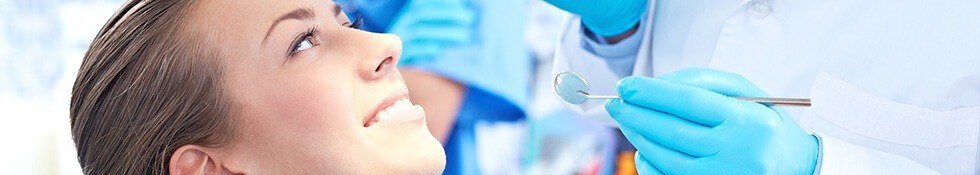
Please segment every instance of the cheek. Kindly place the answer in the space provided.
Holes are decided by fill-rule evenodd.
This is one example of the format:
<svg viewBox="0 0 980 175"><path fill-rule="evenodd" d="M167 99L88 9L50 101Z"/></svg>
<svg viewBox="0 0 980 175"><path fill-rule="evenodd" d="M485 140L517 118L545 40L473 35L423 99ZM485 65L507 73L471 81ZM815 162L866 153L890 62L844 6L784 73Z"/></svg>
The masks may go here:
<svg viewBox="0 0 980 175"><path fill-rule="evenodd" d="M362 154L359 150L366 143L359 132L363 125L356 113L353 98L352 78L349 73L331 72L310 70L301 72L289 72L280 76L269 76L259 83L248 85L250 89L257 89L249 94L251 100L243 127L248 137L246 145L251 155L260 157L262 161L278 162L274 160L307 160L311 163L320 162L338 162L351 157L347 154Z"/></svg>
<svg viewBox="0 0 980 175"><path fill-rule="evenodd" d="M335 136L350 136L356 127L360 126L353 105L349 102L353 100L349 78L340 74L331 72L320 72L318 73L301 73L282 78L288 85L277 89L280 95L276 97L278 102L274 106L284 121L296 129L314 135L319 134Z"/></svg>

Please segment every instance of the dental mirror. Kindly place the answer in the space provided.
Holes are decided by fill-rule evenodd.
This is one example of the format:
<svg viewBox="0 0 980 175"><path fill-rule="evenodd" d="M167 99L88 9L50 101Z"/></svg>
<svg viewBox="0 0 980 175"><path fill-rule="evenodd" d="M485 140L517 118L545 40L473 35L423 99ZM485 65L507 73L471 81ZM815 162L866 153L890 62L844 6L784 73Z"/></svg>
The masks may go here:
<svg viewBox="0 0 980 175"><path fill-rule="evenodd" d="M559 73L555 78L554 85L557 94L564 100L569 103L577 105L583 104L590 99L616 99L620 98L619 95L595 95L590 93L589 86L581 76L569 71ZM779 98L757 97L733 97L740 100L750 101L766 105L789 106L797 106L806 107L811 105L810 99L798 98Z"/></svg>

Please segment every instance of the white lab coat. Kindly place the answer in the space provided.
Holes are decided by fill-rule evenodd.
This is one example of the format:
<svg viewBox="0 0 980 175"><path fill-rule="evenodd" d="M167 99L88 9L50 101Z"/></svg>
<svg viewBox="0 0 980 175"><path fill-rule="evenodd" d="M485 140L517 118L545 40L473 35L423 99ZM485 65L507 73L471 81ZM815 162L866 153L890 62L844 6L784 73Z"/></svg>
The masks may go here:
<svg viewBox="0 0 980 175"><path fill-rule="evenodd" d="M774 96L812 98L814 106L803 109L788 109L804 129L821 137L821 159L818 172L825 174L977 174L980 170L977 144L980 139L980 10L980 1L942 0L938 1L884 0L853 1L849 0L807 1L782 0L760 1L662 0L651 3L637 35L642 36L631 75L658 76L688 67L706 67L740 74ZM569 70L576 72L588 81L594 94L614 94L616 81L621 78L606 64L608 60L584 49L584 36L579 20L573 16L568 22L559 42L553 73ZM581 106L567 105L571 109L610 123L601 101L593 100ZM551 82L542 82L538 85L551 85Z"/></svg>

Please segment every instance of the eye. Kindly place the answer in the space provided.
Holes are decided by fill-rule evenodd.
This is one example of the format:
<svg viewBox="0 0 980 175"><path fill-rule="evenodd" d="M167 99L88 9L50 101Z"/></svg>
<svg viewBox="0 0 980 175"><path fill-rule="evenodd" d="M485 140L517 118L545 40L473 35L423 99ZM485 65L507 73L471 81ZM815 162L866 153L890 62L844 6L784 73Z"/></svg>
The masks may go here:
<svg viewBox="0 0 980 175"><path fill-rule="evenodd" d="M312 40L312 36L308 36L303 39L298 43L293 46L292 53L296 53L313 47L314 45Z"/></svg>
<svg viewBox="0 0 980 175"><path fill-rule="evenodd" d="M312 30L302 35L299 36L297 40L293 42L293 44L289 53L290 55L298 53L311 48L320 44L318 39L315 34L315 30Z"/></svg>

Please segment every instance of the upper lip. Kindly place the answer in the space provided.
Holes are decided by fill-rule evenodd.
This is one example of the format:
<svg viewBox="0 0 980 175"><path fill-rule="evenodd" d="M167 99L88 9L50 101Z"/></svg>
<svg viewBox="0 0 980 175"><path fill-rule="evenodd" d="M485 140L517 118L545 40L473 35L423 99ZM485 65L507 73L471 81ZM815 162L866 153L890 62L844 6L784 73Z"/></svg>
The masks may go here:
<svg viewBox="0 0 980 175"><path fill-rule="evenodd" d="M366 115L368 116L364 116L364 124L366 125L376 117L379 112L392 105L399 100L404 98L408 98L408 95L407 90L397 90L393 92L387 97L380 102L378 104L371 112Z"/></svg>

